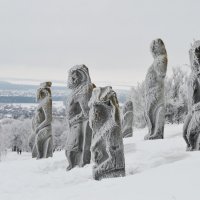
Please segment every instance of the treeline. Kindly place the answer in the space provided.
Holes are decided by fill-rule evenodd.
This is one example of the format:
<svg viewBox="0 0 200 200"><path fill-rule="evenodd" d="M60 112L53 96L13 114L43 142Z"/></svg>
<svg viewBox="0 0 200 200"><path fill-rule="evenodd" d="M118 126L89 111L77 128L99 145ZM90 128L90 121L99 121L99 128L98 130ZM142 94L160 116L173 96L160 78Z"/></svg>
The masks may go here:
<svg viewBox="0 0 200 200"><path fill-rule="evenodd" d="M0 104L0 119L10 118L13 119L27 119L27 118L31 119L33 116L35 112L36 106L36 104L31 106L26 107L26 106L17 105L11 104ZM53 107L52 113L53 111L53 117L56 118L61 118L61 119L65 117L65 108L63 107Z"/></svg>
<svg viewBox="0 0 200 200"><path fill-rule="evenodd" d="M0 96L0 103L8 104L9 103L36 103L36 98L34 97L18 96ZM64 101L66 98L66 96L54 96L52 97L53 101Z"/></svg>
<svg viewBox="0 0 200 200"><path fill-rule="evenodd" d="M187 94L188 94L187 90L188 74L179 67L175 67L177 68L173 68L172 75L173 76L167 77L166 76L165 85L165 91L166 111L166 123L183 123L188 110ZM140 83L139 82L137 86L132 88L131 93L129 98L133 101L134 113L134 126L138 128L142 128L145 127L146 123L144 115L145 113L145 89L144 82Z"/></svg>
<svg viewBox="0 0 200 200"><path fill-rule="evenodd" d="M32 120L30 119L5 119L0 121L0 152L2 152L8 149L13 150L11 151L16 151L17 149L28 152L30 151L30 148L28 144L28 141L31 134L32 128ZM58 150L64 149L65 144L67 135L67 131L66 124L64 119L54 119L52 123L52 128L54 144L54 147L53 147L55 151Z"/></svg>

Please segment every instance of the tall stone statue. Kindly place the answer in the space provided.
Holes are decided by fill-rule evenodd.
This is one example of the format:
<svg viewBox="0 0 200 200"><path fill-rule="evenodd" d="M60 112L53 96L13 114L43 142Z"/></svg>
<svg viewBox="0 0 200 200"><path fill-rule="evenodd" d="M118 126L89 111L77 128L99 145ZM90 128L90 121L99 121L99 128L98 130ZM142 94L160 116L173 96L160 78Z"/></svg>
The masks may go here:
<svg viewBox="0 0 200 200"><path fill-rule="evenodd" d="M89 125L89 110L88 103L92 94L93 89L95 86L91 81L89 74L88 68L84 65L76 65L69 70L68 79L68 88L72 90L72 92L69 98L67 105L66 113L67 117L68 129L68 133L65 153L68 160L69 165L67 168L68 171L77 165L80 167L84 166L86 164L90 163L91 156L90 149L91 143L92 131Z"/></svg>
<svg viewBox="0 0 200 200"><path fill-rule="evenodd" d="M119 106L116 94L111 87L103 87L94 89L91 99L89 103L90 111L89 118L90 126L93 132L91 148L92 158L95 164L93 168L93 176L95 180L100 180L104 178L125 176L125 167L124 150L122 134L121 127Z"/></svg>
<svg viewBox="0 0 200 200"><path fill-rule="evenodd" d="M52 157L53 155L53 150L52 129L51 125L52 121L52 105L51 88L50 90L52 83L50 82L45 82L41 84L40 83L40 87L37 91L37 100L39 103L38 107L32 120L32 127L33 133L30 138L29 141L29 146L31 147L32 151L32 158L36 157L38 159Z"/></svg>
<svg viewBox="0 0 200 200"><path fill-rule="evenodd" d="M200 41L195 41L190 50L189 51L190 60L191 64L191 72L188 83L188 114L185 120L183 130L183 136L186 142L188 151L199 150L200 150Z"/></svg>
<svg viewBox="0 0 200 200"><path fill-rule="evenodd" d="M131 137L133 134L133 105L132 101L127 101L123 107L123 111L122 116L123 114L122 121L122 133L124 138L129 137Z"/></svg>
<svg viewBox="0 0 200 200"><path fill-rule="evenodd" d="M163 139L164 135L165 115L165 105L164 84L165 77L166 75L168 58L167 60L167 54L164 43L161 39L155 39L157 40L153 40L150 47L152 55L154 59L153 63L148 70L145 80L145 93L146 111L145 116L148 128L148 133L145 137L146 140L153 139Z"/></svg>

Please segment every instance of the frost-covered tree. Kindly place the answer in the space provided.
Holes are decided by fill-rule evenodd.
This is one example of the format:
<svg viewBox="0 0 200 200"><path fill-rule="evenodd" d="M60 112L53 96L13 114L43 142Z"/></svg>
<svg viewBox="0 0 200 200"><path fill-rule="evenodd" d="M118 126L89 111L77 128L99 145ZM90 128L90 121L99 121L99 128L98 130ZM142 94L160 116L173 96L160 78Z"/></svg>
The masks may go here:
<svg viewBox="0 0 200 200"><path fill-rule="evenodd" d="M9 148L15 151L18 149L22 150L23 151L29 151L28 142L28 138L31 133L31 123L30 119L27 119L23 120L9 120L2 122L2 126L1 124L2 129L2 133L4 136L4 143L6 146L6 148Z"/></svg>
<svg viewBox="0 0 200 200"><path fill-rule="evenodd" d="M172 76L167 78L166 81L165 87L166 103L166 119L168 123L181 123L183 122L187 112L187 73L180 68L182 67L177 67L172 69Z"/></svg>
<svg viewBox="0 0 200 200"><path fill-rule="evenodd" d="M137 86L132 88L131 93L131 99L133 103L133 113L134 118L133 122L135 127L141 128L145 127L146 123L144 115L145 113L145 103L144 88L144 84L143 81L140 85L139 82Z"/></svg>
<svg viewBox="0 0 200 200"><path fill-rule="evenodd" d="M31 133L31 120L29 119L20 119L22 120L16 119L5 119L0 121L0 153L3 153L8 149L15 151L18 149L24 151L31 151L29 146L28 145L28 140ZM67 134L65 121L62 119L55 119L52 124L54 145L54 150L59 150L64 149L66 141Z"/></svg>
<svg viewBox="0 0 200 200"><path fill-rule="evenodd" d="M180 67L176 67L172 69L172 74L170 77L166 77L165 84L165 92L166 112L166 122L169 123L183 123L184 120L187 112L187 83L188 77L187 73ZM132 88L130 98L131 99L133 103L134 113L134 126L139 128L143 128L146 124L144 113L145 104L144 97L144 82L140 82L137 86Z"/></svg>
<svg viewBox="0 0 200 200"><path fill-rule="evenodd" d="M64 119L60 120L57 119L53 120L52 126L53 140L53 149L56 150L60 150L64 149L66 142L67 135L66 128L66 123Z"/></svg>

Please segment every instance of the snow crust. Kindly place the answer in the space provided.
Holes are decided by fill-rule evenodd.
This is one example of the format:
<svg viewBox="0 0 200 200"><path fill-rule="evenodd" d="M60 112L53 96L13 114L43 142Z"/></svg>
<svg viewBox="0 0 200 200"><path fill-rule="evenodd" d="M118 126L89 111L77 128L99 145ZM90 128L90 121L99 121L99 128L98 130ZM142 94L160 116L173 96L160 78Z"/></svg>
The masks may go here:
<svg viewBox="0 0 200 200"><path fill-rule="evenodd" d="M0 162L0 200L91 200L172 200L199 200L200 158L200 152L185 152L186 145L182 137L182 125L166 125L165 130L165 140L157 140L143 141L144 136L147 132L147 129L134 130L133 137L124 139L126 166L126 170L127 176L123 178L117 178L107 179L100 181L96 181L92 179L92 164L87 165L83 168L76 168L66 173L67 162L63 151L55 153L53 158L38 160L32 159L30 153L22 153L21 156L9 151L7 155L2 157L2 162Z"/></svg>

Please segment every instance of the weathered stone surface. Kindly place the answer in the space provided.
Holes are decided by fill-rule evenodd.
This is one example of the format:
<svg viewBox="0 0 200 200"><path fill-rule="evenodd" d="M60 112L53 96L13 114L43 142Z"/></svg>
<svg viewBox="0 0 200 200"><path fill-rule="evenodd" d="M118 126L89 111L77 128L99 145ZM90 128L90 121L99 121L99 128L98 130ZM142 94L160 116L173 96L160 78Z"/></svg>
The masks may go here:
<svg viewBox="0 0 200 200"><path fill-rule="evenodd" d="M195 41L190 50L189 51L190 60L191 64L191 72L188 83L188 114L185 120L183 130L183 136L186 142L188 151L199 150L200 150L200 41Z"/></svg>
<svg viewBox="0 0 200 200"><path fill-rule="evenodd" d="M166 74L167 68L167 54L164 43L161 39L155 39L151 44L151 52L154 59L153 63L148 70L145 80L145 91L146 111L145 116L149 131L149 132L145 137L146 140L151 139L163 139L164 135L165 113L164 87L164 82Z"/></svg>
<svg viewBox="0 0 200 200"><path fill-rule="evenodd" d="M127 101L129 102L126 102L123 108L122 117L122 133L124 138L129 137L131 137L133 134L133 105L132 101Z"/></svg>
<svg viewBox="0 0 200 200"><path fill-rule="evenodd" d="M90 126L93 132L91 150L92 154L92 158L95 164L93 168L93 176L95 180L100 180L103 178L125 176L125 169L124 150L122 134L118 101L115 93L111 87L104 87L102 88L95 88L89 103L90 111L89 118Z"/></svg>
<svg viewBox="0 0 200 200"><path fill-rule="evenodd" d="M32 150L32 158L36 157L38 159L52 157L53 155L53 150L52 129L51 125L52 121L52 105L51 90L50 88L52 83L50 82L46 82L41 84L39 89L37 91L37 100L39 103L38 107L32 120L32 130L33 132L29 140L29 145Z"/></svg>
<svg viewBox="0 0 200 200"><path fill-rule="evenodd" d="M77 165L81 167L86 164L90 163L91 157L90 149L91 143L92 131L89 125L89 110L88 103L92 94L93 89L95 85L91 83L91 80L89 74L88 68L84 65L76 65L70 69L68 76L68 88L72 90L72 92L69 98L66 111L68 127L68 133L65 153L68 160L69 165L67 168L68 171Z"/></svg>

